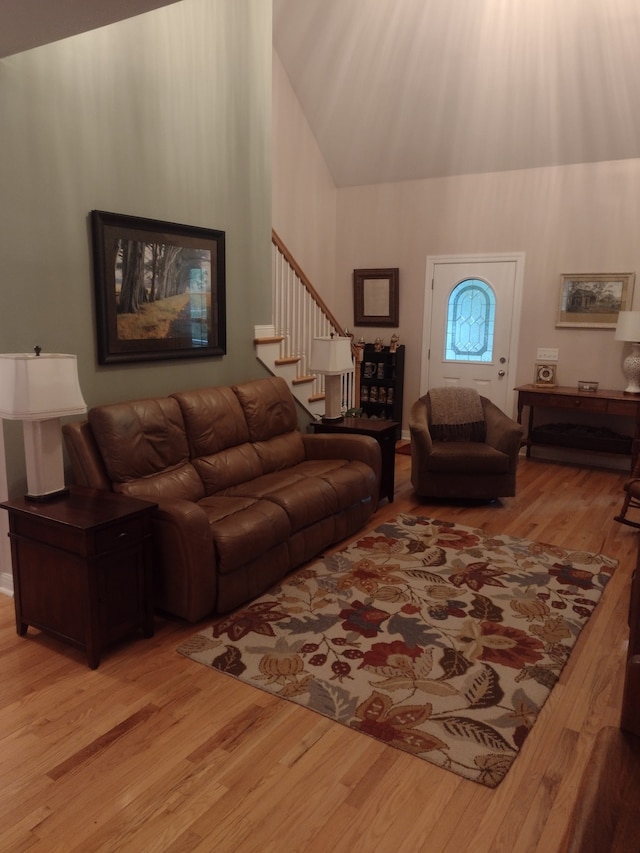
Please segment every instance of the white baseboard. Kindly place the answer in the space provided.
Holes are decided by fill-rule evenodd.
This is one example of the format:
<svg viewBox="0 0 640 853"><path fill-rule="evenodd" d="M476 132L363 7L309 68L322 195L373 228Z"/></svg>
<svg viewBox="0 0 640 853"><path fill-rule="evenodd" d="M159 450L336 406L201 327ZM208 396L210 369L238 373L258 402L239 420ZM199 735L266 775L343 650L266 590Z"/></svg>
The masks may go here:
<svg viewBox="0 0 640 853"><path fill-rule="evenodd" d="M0 594L4 594L13 597L13 578L11 573L6 573L2 572L0 575Z"/></svg>

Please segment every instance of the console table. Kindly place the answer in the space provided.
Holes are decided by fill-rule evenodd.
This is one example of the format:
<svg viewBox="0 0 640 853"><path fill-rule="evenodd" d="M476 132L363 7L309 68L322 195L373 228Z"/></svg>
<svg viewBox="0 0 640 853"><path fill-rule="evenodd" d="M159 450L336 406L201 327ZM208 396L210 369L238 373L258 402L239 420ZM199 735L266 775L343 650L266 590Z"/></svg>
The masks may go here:
<svg viewBox="0 0 640 853"><path fill-rule="evenodd" d="M524 440L526 445L526 457L530 456L531 446L546 444L590 451L607 452L630 455L634 468L640 449L640 396L628 395L618 390L600 390L593 392L582 392L573 387L562 386L552 387L542 387L531 384L515 388L518 393L517 413L518 422L522 424L522 411L524 406L529 406L529 413L527 433ZM534 427L534 411L536 407L541 408L590 413L598 413L614 418L624 417L633 419L635 423L634 433L630 440L611 441L607 439L601 439L596 436L584 438L578 441L570 436L555 437L543 434Z"/></svg>

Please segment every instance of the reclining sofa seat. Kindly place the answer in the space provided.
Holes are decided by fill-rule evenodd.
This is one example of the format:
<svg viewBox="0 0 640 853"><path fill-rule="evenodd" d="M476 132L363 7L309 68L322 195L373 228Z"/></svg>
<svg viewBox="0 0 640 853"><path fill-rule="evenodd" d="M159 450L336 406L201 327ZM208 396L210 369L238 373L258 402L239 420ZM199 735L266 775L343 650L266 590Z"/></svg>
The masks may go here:
<svg viewBox="0 0 640 853"><path fill-rule="evenodd" d="M380 478L380 450L375 440L365 436L303 435L298 428L295 402L283 379L272 377L228 387L216 387L180 392L164 397L99 406L88 411L88 422L67 424L63 431L76 483L158 502L154 523L154 569L157 607L193 622L214 612L225 613L259 595L290 571L334 543L357 531L375 512Z"/></svg>

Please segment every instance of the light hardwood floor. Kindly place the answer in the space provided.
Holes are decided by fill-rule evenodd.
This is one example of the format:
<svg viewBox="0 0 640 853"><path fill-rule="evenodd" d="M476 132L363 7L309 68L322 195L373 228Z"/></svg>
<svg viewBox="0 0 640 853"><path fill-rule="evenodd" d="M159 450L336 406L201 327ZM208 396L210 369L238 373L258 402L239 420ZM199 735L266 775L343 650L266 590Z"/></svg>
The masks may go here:
<svg viewBox="0 0 640 853"><path fill-rule="evenodd" d="M409 457L396 455L396 501L382 504L374 520L376 524L400 512L416 513L503 533L606 554L620 564L514 765L497 789L488 789L190 661L176 653L176 647L199 627L159 618L153 639L136 638L106 652L98 670L89 670L81 653L30 628L25 639L16 635L12 600L0 595L0 651L2 666L0 705L0 851L92 852L97 851L236 851L404 853L503 853L561 851L581 781L589 779L596 736L603 727L619 725L630 584L640 533L613 521L622 499L623 472L583 468L523 459L519 468L517 497L473 508L417 501L409 483Z"/></svg>

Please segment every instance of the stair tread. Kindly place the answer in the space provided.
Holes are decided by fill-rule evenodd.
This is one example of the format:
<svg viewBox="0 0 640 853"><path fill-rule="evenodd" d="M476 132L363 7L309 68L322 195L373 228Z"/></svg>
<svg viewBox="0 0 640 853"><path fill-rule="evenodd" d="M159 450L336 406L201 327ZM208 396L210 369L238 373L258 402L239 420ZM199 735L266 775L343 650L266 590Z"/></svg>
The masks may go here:
<svg viewBox="0 0 640 853"><path fill-rule="evenodd" d="M284 340L284 336L279 336L275 335L277 336L263 337L254 339L254 344L258 345L261 344L280 343Z"/></svg>
<svg viewBox="0 0 640 853"><path fill-rule="evenodd" d="M307 383L315 381L316 377L316 374L305 375L296 377L291 381L294 385Z"/></svg>
<svg viewBox="0 0 640 853"><path fill-rule="evenodd" d="M285 357L279 358L275 360L275 364L278 365L294 364L299 362L301 358L294 356Z"/></svg>

